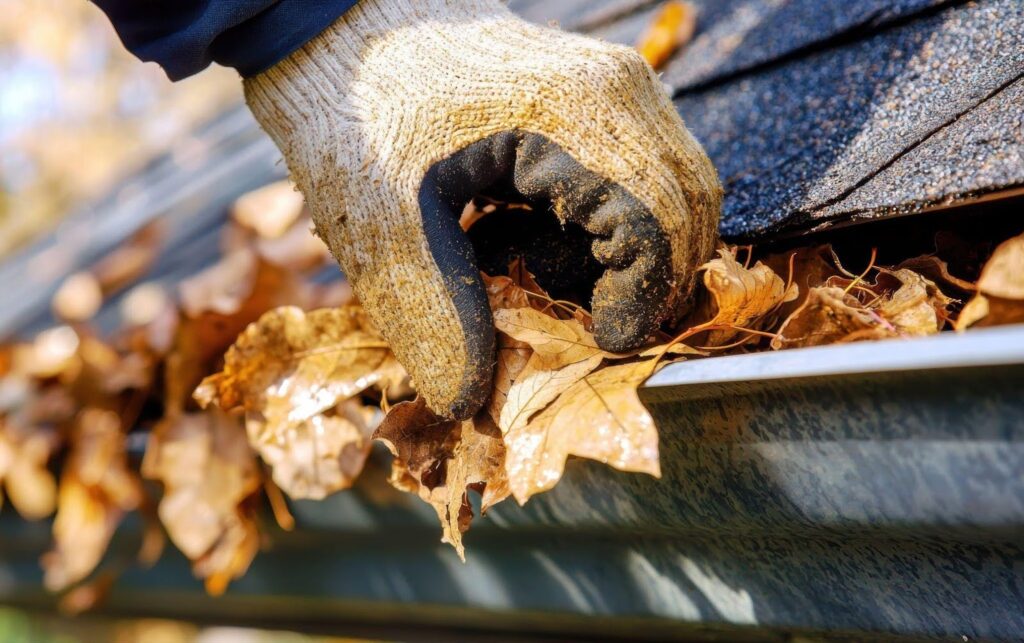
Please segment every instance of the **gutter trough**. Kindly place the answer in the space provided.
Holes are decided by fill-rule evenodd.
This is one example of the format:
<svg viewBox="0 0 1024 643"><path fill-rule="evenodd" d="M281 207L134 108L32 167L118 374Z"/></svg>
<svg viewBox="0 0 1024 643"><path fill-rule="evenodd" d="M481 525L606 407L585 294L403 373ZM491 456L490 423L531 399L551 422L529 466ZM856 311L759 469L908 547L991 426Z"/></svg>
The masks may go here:
<svg viewBox="0 0 1024 643"><path fill-rule="evenodd" d="M467 563L461 563L449 546L439 543L435 516L423 502L368 492L385 475L386 467L372 467L369 485L319 502L295 502L296 532L275 531L247 574L221 598L208 598L179 555L166 555L154 570L129 569L115 586L102 614L156 616L413 639L506 640L529 634L560 640L889 640L1013 640L1024 630L1024 325L911 340L894 340L699 360L669 365L640 390L660 429L663 478L621 473L594 462L571 460L561 484L519 509L511 500L495 508L467 535ZM36 556L47 539L47 526L0 521L0 602L47 609L54 601L41 592ZM123 529L110 557L133 557L140 529Z"/></svg>

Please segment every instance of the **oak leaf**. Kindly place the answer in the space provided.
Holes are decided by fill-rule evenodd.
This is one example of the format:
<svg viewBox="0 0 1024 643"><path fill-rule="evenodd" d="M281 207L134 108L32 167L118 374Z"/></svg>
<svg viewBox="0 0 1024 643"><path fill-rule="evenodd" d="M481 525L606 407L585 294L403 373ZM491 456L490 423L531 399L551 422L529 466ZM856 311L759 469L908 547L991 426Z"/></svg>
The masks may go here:
<svg viewBox="0 0 1024 643"><path fill-rule="evenodd" d="M483 412L468 421L450 421L436 416L421 399L410 402L403 402L393 407L372 436L385 444L394 456L390 481L398 489L416 494L434 508L442 525L442 542L451 543L462 560L466 559L461 535L468 530L473 514L468 495L469 489L481 494L481 510L482 514L509 495L509 482L505 470L505 447L500 432L487 413Z"/></svg>
<svg viewBox="0 0 1024 643"><path fill-rule="evenodd" d="M521 505L533 495L554 487L562 475L567 457L571 455L593 459L624 471L643 472L660 478L658 434L652 418L640 402L635 389L654 371L651 360L604 367L579 380L526 424L505 434L504 439L507 450L506 469L512 494Z"/></svg>

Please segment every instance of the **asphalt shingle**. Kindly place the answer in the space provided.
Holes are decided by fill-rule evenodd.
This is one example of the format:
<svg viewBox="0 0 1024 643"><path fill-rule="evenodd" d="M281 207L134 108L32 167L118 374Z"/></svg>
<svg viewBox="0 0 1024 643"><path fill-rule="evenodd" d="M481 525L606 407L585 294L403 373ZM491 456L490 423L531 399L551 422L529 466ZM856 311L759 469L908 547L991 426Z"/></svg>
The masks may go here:
<svg viewBox="0 0 1024 643"><path fill-rule="evenodd" d="M943 4L949 4L948 0L862 0L852 1L792 0L701 0L697 35L687 48L668 63L664 71L664 80L678 90L710 82L839 38L853 36L854 32L867 33L881 26Z"/></svg>
<svg viewBox="0 0 1024 643"><path fill-rule="evenodd" d="M1020 183L1024 166L1024 80L1018 80L903 155L841 201L817 213L818 218L842 215L855 217L913 213L932 206L939 206L989 194Z"/></svg>
<svg viewBox="0 0 1024 643"><path fill-rule="evenodd" d="M871 179L893 161L1024 73L1024 4L1017 0L990 0L950 8L849 44L821 51L703 91L686 94L676 102L682 116L714 161L727 191L721 229L729 237L756 237L786 227L817 224L823 217L842 217L846 213L828 208ZM1003 169L1002 185L1024 182L1024 167Z"/></svg>

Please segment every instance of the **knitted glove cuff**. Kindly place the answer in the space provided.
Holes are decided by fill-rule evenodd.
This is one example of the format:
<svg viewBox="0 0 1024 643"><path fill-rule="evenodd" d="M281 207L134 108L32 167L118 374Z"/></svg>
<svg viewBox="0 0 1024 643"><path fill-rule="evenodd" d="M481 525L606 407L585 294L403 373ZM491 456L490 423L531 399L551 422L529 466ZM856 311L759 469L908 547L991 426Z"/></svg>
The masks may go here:
<svg viewBox="0 0 1024 643"><path fill-rule="evenodd" d="M268 70L244 81L246 98L252 112L279 147L287 146L290 134L296 130L296 125L315 125L328 112L344 119L348 115L343 89L359 75L361 63L366 57L367 50L375 46L386 46L387 40L403 30L414 28L432 28L442 31L444 26L459 23L478 23L508 21L520 22L499 0L362 0L358 5L346 13L316 37Z"/></svg>

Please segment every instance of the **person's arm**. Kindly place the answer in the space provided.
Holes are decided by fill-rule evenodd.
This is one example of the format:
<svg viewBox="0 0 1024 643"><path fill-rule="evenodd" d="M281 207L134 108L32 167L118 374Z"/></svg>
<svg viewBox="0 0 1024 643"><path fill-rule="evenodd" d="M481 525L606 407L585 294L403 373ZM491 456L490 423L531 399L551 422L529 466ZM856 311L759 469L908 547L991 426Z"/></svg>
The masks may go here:
<svg viewBox="0 0 1024 643"><path fill-rule="evenodd" d="M358 0L92 0L106 13L125 47L143 61L158 63L172 80L179 80L203 70L212 62L234 68L244 77L253 76L271 67L320 33L355 4Z"/></svg>

